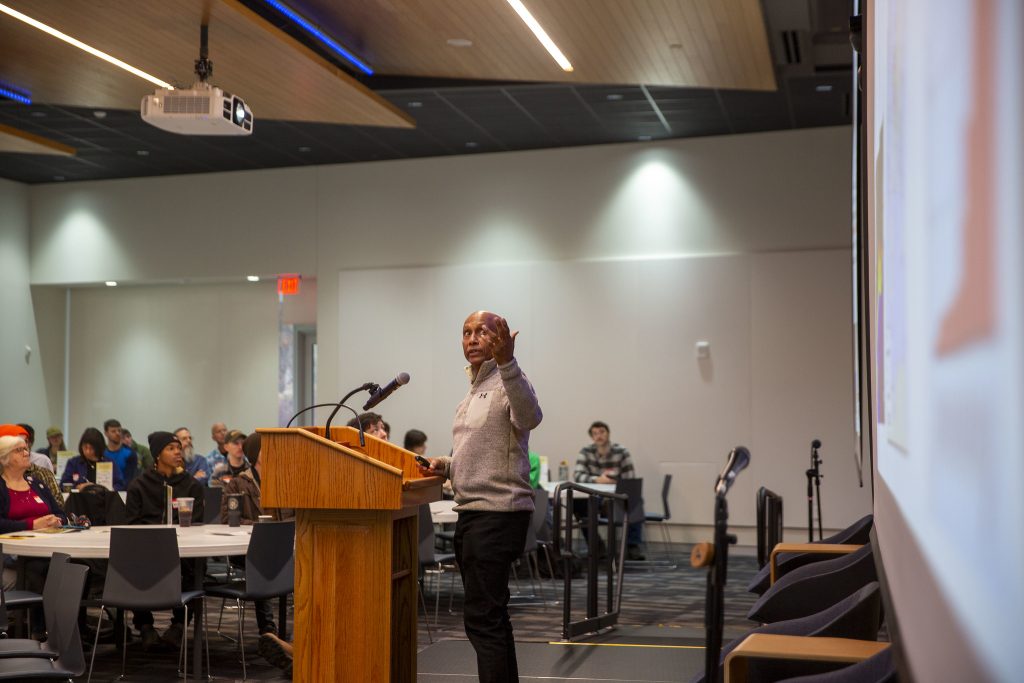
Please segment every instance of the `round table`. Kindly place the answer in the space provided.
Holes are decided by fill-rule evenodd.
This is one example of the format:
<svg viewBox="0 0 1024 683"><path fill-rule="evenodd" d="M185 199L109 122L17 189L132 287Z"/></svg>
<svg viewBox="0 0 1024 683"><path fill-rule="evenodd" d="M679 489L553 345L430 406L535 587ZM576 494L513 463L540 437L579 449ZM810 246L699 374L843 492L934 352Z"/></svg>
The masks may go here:
<svg viewBox="0 0 1024 683"><path fill-rule="evenodd" d="M14 555L34 557L49 557L55 552L63 552L75 558L109 558L110 526L103 526L80 531L61 533L43 533L35 531L14 532L0 537L3 553ZM180 558L188 558L245 555L251 536L251 527L230 527L226 525L207 524L183 528L176 526Z"/></svg>
<svg viewBox="0 0 1024 683"><path fill-rule="evenodd" d="M49 557L55 552L64 552L74 558L93 559L105 559L109 557L110 531L112 527L104 526L80 531L60 533L43 533L35 531L14 532L0 537L3 553L25 557ZM175 525L180 557L193 559L221 556L245 555L251 538L252 526L231 527L227 525L208 524L182 528ZM194 611L193 632L193 674L198 681L202 676L201 638L203 614L201 600ZM197 590L202 587L203 571L196 571ZM282 598L282 615L285 602Z"/></svg>

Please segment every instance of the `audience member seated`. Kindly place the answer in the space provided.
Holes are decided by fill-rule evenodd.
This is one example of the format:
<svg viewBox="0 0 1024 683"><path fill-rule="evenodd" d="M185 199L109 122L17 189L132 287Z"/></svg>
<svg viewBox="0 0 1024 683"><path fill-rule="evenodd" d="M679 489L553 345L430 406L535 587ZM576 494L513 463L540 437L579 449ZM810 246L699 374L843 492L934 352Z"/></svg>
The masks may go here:
<svg viewBox="0 0 1024 683"><path fill-rule="evenodd" d="M426 454L427 448L427 436L423 431L416 429L411 429L404 435L404 449L422 456Z"/></svg>
<svg viewBox="0 0 1024 683"><path fill-rule="evenodd" d="M59 507L63 509L63 499L55 475L49 467L42 467L35 464L35 458L41 454L37 452L30 455L30 466L26 472L29 478L42 482L50 491ZM28 433L24 426L15 424L0 425L0 436L14 436L23 438L28 443Z"/></svg>
<svg viewBox="0 0 1024 683"><path fill-rule="evenodd" d="M247 459L252 463L252 467L245 468L224 485L220 511L220 523L229 524L228 496L234 494L240 495L240 524L249 525L256 524L263 513L260 500L260 488L256 478L261 468L259 457L259 434L254 434L246 438L246 444L255 444L249 447ZM272 605L270 600L254 600L256 617L259 634L278 633L273 617ZM230 558L232 565L245 568L245 556L234 556Z"/></svg>
<svg viewBox="0 0 1024 683"><path fill-rule="evenodd" d="M35 431L33 427L26 423L18 423L16 426L22 429L24 433L23 436L30 450L30 461L31 465L41 468L49 469L52 473L56 467L49 460L47 455L33 451L35 435Z"/></svg>
<svg viewBox="0 0 1024 683"><path fill-rule="evenodd" d="M155 467L144 472L129 486L127 496L127 511L129 524L140 524L153 525L166 523L165 488L170 485L173 498L193 497L193 519L202 520L204 513L204 488L184 468L180 441L173 433L159 430L149 435L148 439L151 452L155 459ZM161 637L155 632L152 612L140 610L133 612L133 624L140 634L143 648L149 649L158 644L161 639L174 647L180 646L184 627L184 608L175 608L170 626ZM193 589L195 582L194 567L192 561L182 561L182 587L186 590ZM172 523L177 523L177 513L172 511Z"/></svg>
<svg viewBox="0 0 1024 683"><path fill-rule="evenodd" d="M610 429L607 424L601 421L594 421L588 431L593 443L581 449L575 465L573 478L575 482L583 484L593 483L606 484L614 484L621 479L635 478L635 474L629 451L617 443L610 442ZM627 524L627 560L644 560L639 548L642 541L643 521ZM581 520L586 517L587 503L585 499L574 499L574 516Z"/></svg>
<svg viewBox="0 0 1024 683"><path fill-rule="evenodd" d="M31 450L22 436L0 436L0 466L2 473L0 480L0 533L34 530L56 529L67 521L46 485L28 475ZM35 592L42 592L49 561L41 558L30 558L25 561L25 588ZM34 607L32 622L37 632L32 637L42 637L45 628L41 607Z"/></svg>
<svg viewBox="0 0 1024 683"><path fill-rule="evenodd" d="M361 425L364 433L386 441L388 437L388 432L383 417L379 414L372 412L364 412L356 418L352 418L346 425L350 427L357 428Z"/></svg>
<svg viewBox="0 0 1024 683"><path fill-rule="evenodd" d="M209 485L220 485L214 478L214 474L217 470L219 465L222 465L226 460L227 452L225 446L225 439L229 431L223 422L215 422L211 428L211 437L215 443L214 448L205 456L207 460L207 472L210 473Z"/></svg>
<svg viewBox="0 0 1024 683"><path fill-rule="evenodd" d="M122 425L117 419L109 419L104 422L103 429L108 443L103 454L120 468L125 484L130 484L139 474L139 464L138 455L122 442Z"/></svg>
<svg viewBox="0 0 1024 683"><path fill-rule="evenodd" d="M47 447L37 449L36 452L47 456L51 462L51 470L55 472L59 451L67 451L61 427L56 426L52 426L46 430Z"/></svg>
<svg viewBox="0 0 1024 683"><path fill-rule="evenodd" d="M60 482L61 486L69 486L80 490L89 485L96 483L96 475L97 463L111 461L104 455L106 443L103 436L98 429L91 427L84 430L78 446L79 454L69 460L61 477ZM117 464L113 462L113 486L115 491L125 491L125 484L122 472Z"/></svg>
<svg viewBox="0 0 1024 683"><path fill-rule="evenodd" d="M194 449L192 437L190 431L187 427L180 427L173 432L178 438L182 445L183 458L186 471L192 476L201 484L205 486L209 483L210 470L205 456L201 454L197 454Z"/></svg>
<svg viewBox="0 0 1024 683"><path fill-rule="evenodd" d="M136 454L138 465L138 471L140 473L150 468L154 465L154 460L147 446L135 442L132 434L129 429L122 427L122 443L130 449Z"/></svg>
<svg viewBox="0 0 1024 683"><path fill-rule="evenodd" d="M250 468L243 451L243 444L246 438L245 434L238 430L230 430L225 438L224 445L226 452L226 457L224 462L216 466L212 474L213 479L221 486Z"/></svg>

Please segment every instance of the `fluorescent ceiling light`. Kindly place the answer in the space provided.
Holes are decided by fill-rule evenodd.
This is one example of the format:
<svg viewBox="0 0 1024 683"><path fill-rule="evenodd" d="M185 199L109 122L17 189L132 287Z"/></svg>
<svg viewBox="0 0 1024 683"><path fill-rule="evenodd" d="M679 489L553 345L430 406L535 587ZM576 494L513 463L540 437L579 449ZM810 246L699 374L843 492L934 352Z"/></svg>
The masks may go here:
<svg viewBox="0 0 1024 683"><path fill-rule="evenodd" d="M573 72L573 67L563 54L532 15L526 8L520 0L507 0L520 17L527 25L549 53L564 71L569 72Z"/></svg>
<svg viewBox="0 0 1024 683"><path fill-rule="evenodd" d="M109 287L115 287L119 284L115 281L107 281L106 280L105 285Z"/></svg>
<svg viewBox="0 0 1024 683"><path fill-rule="evenodd" d="M269 5L288 18L295 24L304 30L326 47L353 65L367 75L374 75L373 69L308 20L291 8L278 0L263 0Z"/></svg>
<svg viewBox="0 0 1024 683"><path fill-rule="evenodd" d="M258 282L260 281L260 277L256 275L249 275L245 278L250 282Z"/></svg>
<svg viewBox="0 0 1024 683"><path fill-rule="evenodd" d="M109 63L125 70L162 88L174 90L173 86L110 55L86 44L64 33L0 3L0 11L31 26L59 39Z"/></svg>

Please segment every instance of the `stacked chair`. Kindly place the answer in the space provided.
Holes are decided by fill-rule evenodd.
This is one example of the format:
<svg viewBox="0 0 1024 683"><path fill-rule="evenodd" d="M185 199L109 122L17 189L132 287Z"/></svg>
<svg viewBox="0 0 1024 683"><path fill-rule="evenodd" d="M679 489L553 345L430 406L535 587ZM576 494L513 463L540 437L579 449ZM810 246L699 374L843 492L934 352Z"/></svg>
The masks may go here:
<svg viewBox="0 0 1024 683"><path fill-rule="evenodd" d="M836 535L816 544L778 544L772 552L772 561L761 569L767 581L759 576L748 588L761 595L747 615L761 625L723 647L720 660L719 679L734 683L747 682L789 681L803 683L896 683L897 677L893 653L888 643L876 640L883 620L880 586L877 581L871 520L868 515ZM773 566L783 549L788 553L778 565ZM694 679L694 683L703 682L703 673Z"/></svg>

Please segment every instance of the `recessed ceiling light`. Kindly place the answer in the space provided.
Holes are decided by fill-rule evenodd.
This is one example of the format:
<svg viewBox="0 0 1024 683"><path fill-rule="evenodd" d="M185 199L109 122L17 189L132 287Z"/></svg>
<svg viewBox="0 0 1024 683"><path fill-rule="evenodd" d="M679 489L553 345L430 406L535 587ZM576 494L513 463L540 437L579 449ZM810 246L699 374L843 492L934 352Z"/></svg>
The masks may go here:
<svg viewBox="0 0 1024 683"><path fill-rule="evenodd" d="M450 47L465 48L472 47L473 43L471 40L464 38L451 38L446 41L447 45L452 46Z"/></svg>
<svg viewBox="0 0 1024 683"><path fill-rule="evenodd" d="M815 91L822 93L826 92L830 92L834 89L832 85L824 84L815 86Z"/></svg>
<svg viewBox="0 0 1024 683"><path fill-rule="evenodd" d="M466 147L471 149L476 148L478 147L478 143L474 141L470 141L465 143Z"/></svg>
<svg viewBox="0 0 1024 683"><path fill-rule="evenodd" d="M307 153L311 151L311 148L308 146L301 146L297 148L298 151L302 153Z"/></svg>
<svg viewBox="0 0 1024 683"><path fill-rule="evenodd" d="M141 157L149 156L150 152L147 150L141 149L143 150L138 150L137 149L136 154Z"/></svg>
<svg viewBox="0 0 1024 683"><path fill-rule="evenodd" d="M173 86L110 55L84 43L66 34L5 5L0 3L0 11L31 26L63 41L107 62L163 88L173 90Z"/></svg>
<svg viewBox="0 0 1024 683"><path fill-rule="evenodd" d="M572 72L573 68L571 64L536 20L523 4L521 0L506 0L512 7L562 69L567 72Z"/></svg>
<svg viewBox="0 0 1024 683"><path fill-rule="evenodd" d="M108 287L115 287L119 284L115 281L106 281L105 284Z"/></svg>
<svg viewBox="0 0 1024 683"><path fill-rule="evenodd" d="M648 141L652 140L652 136L648 135L640 135L642 136L638 136L637 140L640 141Z"/></svg>
<svg viewBox="0 0 1024 683"><path fill-rule="evenodd" d="M249 275L245 278L250 282L258 282L260 281L260 277L256 275Z"/></svg>
<svg viewBox="0 0 1024 683"><path fill-rule="evenodd" d="M419 101L411 101L406 104L410 108L421 108L423 105L423 103Z"/></svg>
<svg viewBox="0 0 1024 683"><path fill-rule="evenodd" d="M619 101L623 99L623 95L618 93L614 93L606 95L606 99L610 101Z"/></svg>
<svg viewBox="0 0 1024 683"><path fill-rule="evenodd" d="M93 111L93 115L96 119L100 119L101 120L106 118L107 116L107 111L97 110Z"/></svg>

